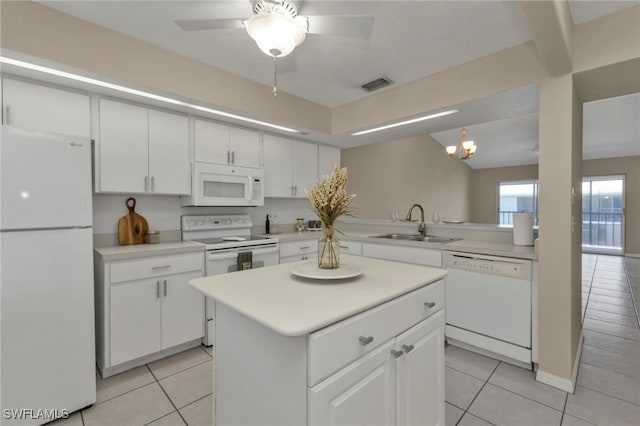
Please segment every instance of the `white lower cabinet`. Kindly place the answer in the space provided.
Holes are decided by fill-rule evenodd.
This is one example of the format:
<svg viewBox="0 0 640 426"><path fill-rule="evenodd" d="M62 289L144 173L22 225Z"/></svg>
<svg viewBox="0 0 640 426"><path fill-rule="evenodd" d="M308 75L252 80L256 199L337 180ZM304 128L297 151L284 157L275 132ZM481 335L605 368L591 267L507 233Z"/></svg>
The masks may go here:
<svg viewBox="0 0 640 426"><path fill-rule="evenodd" d="M395 383L396 379L396 373L395 360L392 356L390 351L394 349L394 339L390 341L358 360L308 391L308 425L341 425L348 426L391 425L395 424L396 410Z"/></svg>
<svg viewBox="0 0 640 426"><path fill-rule="evenodd" d="M97 361L103 377L108 376L165 355L163 352L192 341L196 346L204 333L203 295L189 286L189 281L203 276L203 254L199 252L166 256L159 256L122 261L106 262L96 259L96 333Z"/></svg>
<svg viewBox="0 0 640 426"><path fill-rule="evenodd" d="M396 425L445 425L444 408L444 394L445 388L444 367L444 332L445 320L444 311L442 310L410 329L395 339L396 351L403 351L404 355L396 360Z"/></svg>
<svg viewBox="0 0 640 426"><path fill-rule="evenodd" d="M413 263L427 266L442 267L442 250L419 247L412 247L388 244L372 243L362 243L362 254L363 256L383 259L409 263Z"/></svg>
<svg viewBox="0 0 640 426"><path fill-rule="evenodd" d="M317 385L308 390L308 425L444 425L444 311L441 310L395 338L390 340Z"/></svg>
<svg viewBox="0 0 640 426"><path fill-rule="evenodd" d="M279 263L289 263L304 260L315 259L317 256L319 234L317 238L293 241L289 242L284 242L280 244L280 256Z"/></svg>

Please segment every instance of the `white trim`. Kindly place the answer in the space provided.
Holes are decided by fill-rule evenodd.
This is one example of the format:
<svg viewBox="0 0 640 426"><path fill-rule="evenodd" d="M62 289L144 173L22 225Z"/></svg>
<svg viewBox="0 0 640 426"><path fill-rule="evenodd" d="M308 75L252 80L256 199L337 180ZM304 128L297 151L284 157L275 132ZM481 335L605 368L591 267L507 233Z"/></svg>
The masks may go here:
<svg viewBox="0 0 640 426"><path fill-rule="evenodd" d="M626 253L625 256L628 257L636 258L640 258L640 253Z"/></svg>
<svg viewBox="0 0 640 426"><path fill-rule="evenodd" d="M581 355L584 337L584 336L581 330L580 337L573 368L571 379L567 379L538 369L536 375L536 380L540 382L573 394L575 390L576 382Z"/></svg>

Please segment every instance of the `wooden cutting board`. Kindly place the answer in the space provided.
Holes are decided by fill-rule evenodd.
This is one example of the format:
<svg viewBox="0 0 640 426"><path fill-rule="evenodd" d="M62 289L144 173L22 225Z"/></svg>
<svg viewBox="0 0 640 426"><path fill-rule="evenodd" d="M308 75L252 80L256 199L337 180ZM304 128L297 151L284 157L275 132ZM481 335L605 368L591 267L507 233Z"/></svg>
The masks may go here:
<svg viewBox="0 0 640 426"><path fill-rule="evenodd" d="M126 245L141 244L145 243L145 239L149 228L148 224L145 218L134 211L136 203L135 198L128 198L125 203L129 211L127 215L119 219L118 226L118 237L120 245Z"/></svg>

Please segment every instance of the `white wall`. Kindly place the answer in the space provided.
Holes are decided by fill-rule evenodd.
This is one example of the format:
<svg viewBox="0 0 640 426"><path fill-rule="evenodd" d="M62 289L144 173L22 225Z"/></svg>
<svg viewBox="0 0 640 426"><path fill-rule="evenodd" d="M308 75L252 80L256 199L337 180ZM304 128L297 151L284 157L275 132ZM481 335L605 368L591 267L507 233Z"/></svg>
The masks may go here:
<svg viewBox="0 0 640 426"><path fill-rule="evenodd" d="M172 196L135 195L136 203L135 211L146 219L151 230L168 231L180 229L180 215L203 214L251 214L254 226L264 226L265 214L278 215L280 223L289 225L283 231L294 231L295 218L302 217L306 220L316 218L315 214L311 211L310 202L306 199L265 199L265 205L258 207L181 207L179 197ZM129 196L120 194L114 195L96 194L93 198L93 204L94 234L117 234L117 225L120 218L128 214L128 210L124 203Z"/></svg>

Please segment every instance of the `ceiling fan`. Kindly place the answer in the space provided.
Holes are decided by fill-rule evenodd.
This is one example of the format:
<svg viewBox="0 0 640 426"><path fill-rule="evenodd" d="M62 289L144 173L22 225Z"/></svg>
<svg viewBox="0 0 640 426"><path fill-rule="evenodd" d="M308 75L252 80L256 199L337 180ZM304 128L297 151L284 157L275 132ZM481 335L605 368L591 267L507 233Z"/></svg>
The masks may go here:
<svg viewBox="0 0 640 426"><path fill-rule="evenodd" d="M274 96L277 97L277 59L288 55L305 40L307 35L327 35L359 39L369 39L373 28L373 16L353 15L298 15L298 11L302 1L280 0L250 0L253 7L253 15L245 19L239 18L207 19L175 20L175 24L186 31L244 29L256 43L262 52L274 58Z"/></svg>

